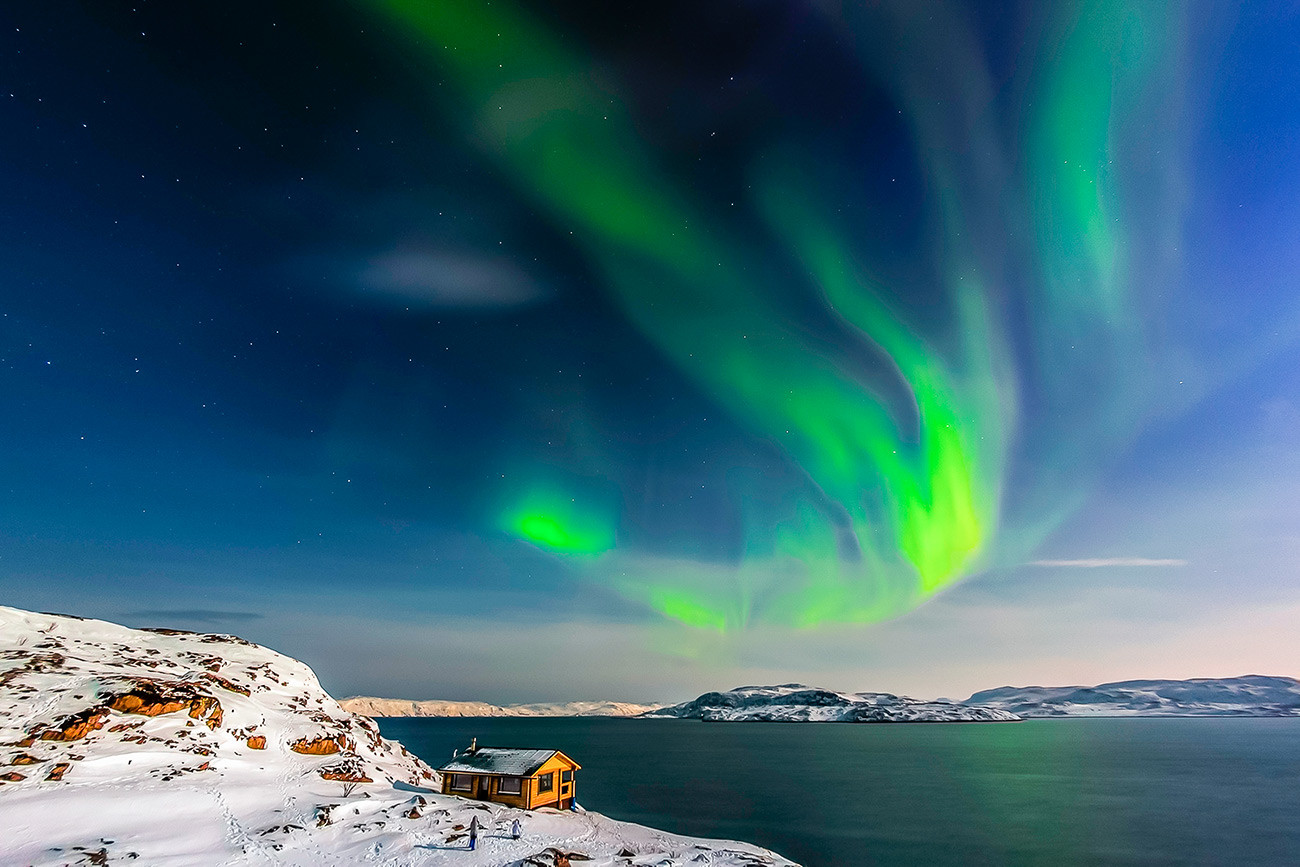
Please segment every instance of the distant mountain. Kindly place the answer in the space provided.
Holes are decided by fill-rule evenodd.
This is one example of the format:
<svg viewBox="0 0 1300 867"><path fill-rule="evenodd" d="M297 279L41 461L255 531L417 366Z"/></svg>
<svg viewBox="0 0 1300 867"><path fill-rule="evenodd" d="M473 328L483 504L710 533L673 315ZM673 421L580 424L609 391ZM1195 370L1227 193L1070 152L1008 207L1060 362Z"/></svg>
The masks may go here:
<svg viewBox="0 0 1300 867"><path fill-rule="evenodd" d="M994 722L1017 721L1019 717L1005 710L980 707L943 700L925 701L883 693L846 693L811 687L801 684L784 684L775 686L746 686L723 692L706 693L695 700L649 712L643 718L674 718L713 721L846 722L875 723L910 722Z"/></svg>
<svg viewBox="0 0 1300 867"><path fill-rule="evenodd" d="M1270 717L1300 716L1300 681L1286 677L1251 675L1231 678L1201 678L1186 680L1136 680L1107 683L1092 687L1075 686L1055 687L1004 687L976 692L964 703L973 706L998 708L1028 718L1080 716L1231 716Z"/></svg>
<svg viewBox="0 0 1300 867"><path fill-rule="evenodd" d="M372 717L632 717L662 708L660 704L641 704L607 701L583 701L523 704L501 706L475 701L409 700L368 697L350 697L338 702L346 711Z"/></svg>

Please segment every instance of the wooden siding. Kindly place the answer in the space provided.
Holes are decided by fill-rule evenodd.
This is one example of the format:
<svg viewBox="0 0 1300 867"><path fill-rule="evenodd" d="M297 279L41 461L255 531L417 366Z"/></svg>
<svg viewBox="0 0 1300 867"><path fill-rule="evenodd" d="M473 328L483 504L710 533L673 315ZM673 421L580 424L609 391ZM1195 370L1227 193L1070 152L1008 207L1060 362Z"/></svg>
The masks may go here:
<svg viewBox="0 0 1300 867"><path fill-rule="evenodd" d="M531 776L521 778L521 791L519 795L500 793L500 781L502 777L511 775L479 774L460 772L443 772L441 793L478 800L486 800L511 806L529 809L549 806L567 808L576 797L576 773L568 784L561 780L564 771L576 772L580 766L563 754L558 752L549 759ZM469 790L456 790L452 788L452 777L470 777L471 783ZM542 792L540 788L540 778L552 775L553 786L550 791Z"/></svg>

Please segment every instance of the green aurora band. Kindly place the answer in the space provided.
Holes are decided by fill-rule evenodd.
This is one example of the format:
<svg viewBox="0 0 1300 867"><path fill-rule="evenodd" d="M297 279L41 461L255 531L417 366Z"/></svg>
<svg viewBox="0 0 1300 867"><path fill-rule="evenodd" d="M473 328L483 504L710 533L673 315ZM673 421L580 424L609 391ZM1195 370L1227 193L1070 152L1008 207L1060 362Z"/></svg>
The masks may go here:
<svg viewBox="0 0 1300 867"><path fill-rule="evenodd" d="M653 163L616 93L598 84L592 68L530 15L501 0L359 0L377 9L421 47L420 62L440 77L439 109L466 121L465 134L580 248L628 319L674 364L756 436L775 444L805 474L806 486L780 511L755 507L745 516L745 556L736 564L702 564L641 555L618 548L616 508L577 500L541 477L504 497L496 523L510 535L572 560L574 571L693 628L727 632L756 622L806 626L829 622L875 622L899 615L993 562L1004 520L1001 503L1017 416L1017 383L1007 339L997 323L995 288L1004 275L967 238L987 208L987 192L963 190L955 179L965 171L947 129L901 72L896 97L908 111L921 162L938 194L948 253L934 267L947 299L950 340L928 337L887 300L900 290L876 279L859 243L819 204L803 168L813 158L788 142L754 167L754 205L771 231L765 245L796 266L845 340L815 342L779 298L789 287L771 285L738 228L711 219L707 208ZM1043 75L1031 129L1024 194L1037 227L1043 305L1052 321L1041 333L1079 332L1100 342L1117 364L1141 348L1128 306L1110 137L1117 124L1115 94L1160 53L1136 37L1145 31L1140 4L1111 3L1089 8L1086 16L1061 6L1062 47ZM1061 376L1064 394L1078 383L1067 359L1044 339L1044 365ZM862 370L863 352L879 359L876 371ZM846 6L846 26L863 29ZM901 11L894 24L912 26ZM1098 406L1109 419L1117 408Z"/></svg>

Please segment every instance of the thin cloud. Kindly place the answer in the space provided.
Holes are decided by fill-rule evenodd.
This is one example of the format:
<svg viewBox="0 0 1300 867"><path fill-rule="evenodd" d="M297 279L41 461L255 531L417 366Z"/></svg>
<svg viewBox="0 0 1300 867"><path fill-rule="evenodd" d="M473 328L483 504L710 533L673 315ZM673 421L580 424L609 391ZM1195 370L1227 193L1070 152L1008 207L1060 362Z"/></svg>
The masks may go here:
<svg viewBox="0 0 1300 867"><path fill-rule="evenodd" d="M215 624L229 622L245 622L263 618L262 614L253 612L205 609L157 609L131 612L126 616L138 619L170 621L183 621L192 623Z"/></svg>
<svg viewBox="0 0 1300 867"><path fill-rule="evenodd" d="M1160 559L1129 557L1111 558L1053 559L1047 559L1032 561L1029 565L1044 567L1090 568L1113 567L1181 567L1187 565L1187 561L1180 559Z"/></svg>

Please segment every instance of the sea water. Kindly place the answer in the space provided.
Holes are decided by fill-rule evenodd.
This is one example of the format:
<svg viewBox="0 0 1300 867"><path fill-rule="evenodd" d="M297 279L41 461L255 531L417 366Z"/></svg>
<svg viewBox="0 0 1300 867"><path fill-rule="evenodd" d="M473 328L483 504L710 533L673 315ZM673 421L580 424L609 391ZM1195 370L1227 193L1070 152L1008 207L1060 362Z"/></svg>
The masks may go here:
<svg viewBox="0 0 1300 867"><path fill-rule="evenodd" d="M680 720L459 718L379 720L382 731L437 767L476 736L480 745L561 749L583 766L577 777L577 799L586 809L678 833L750 841L811 867L881 864L1300 864L1300 719L1072 719L993 724L706 723Z"/></svg>

